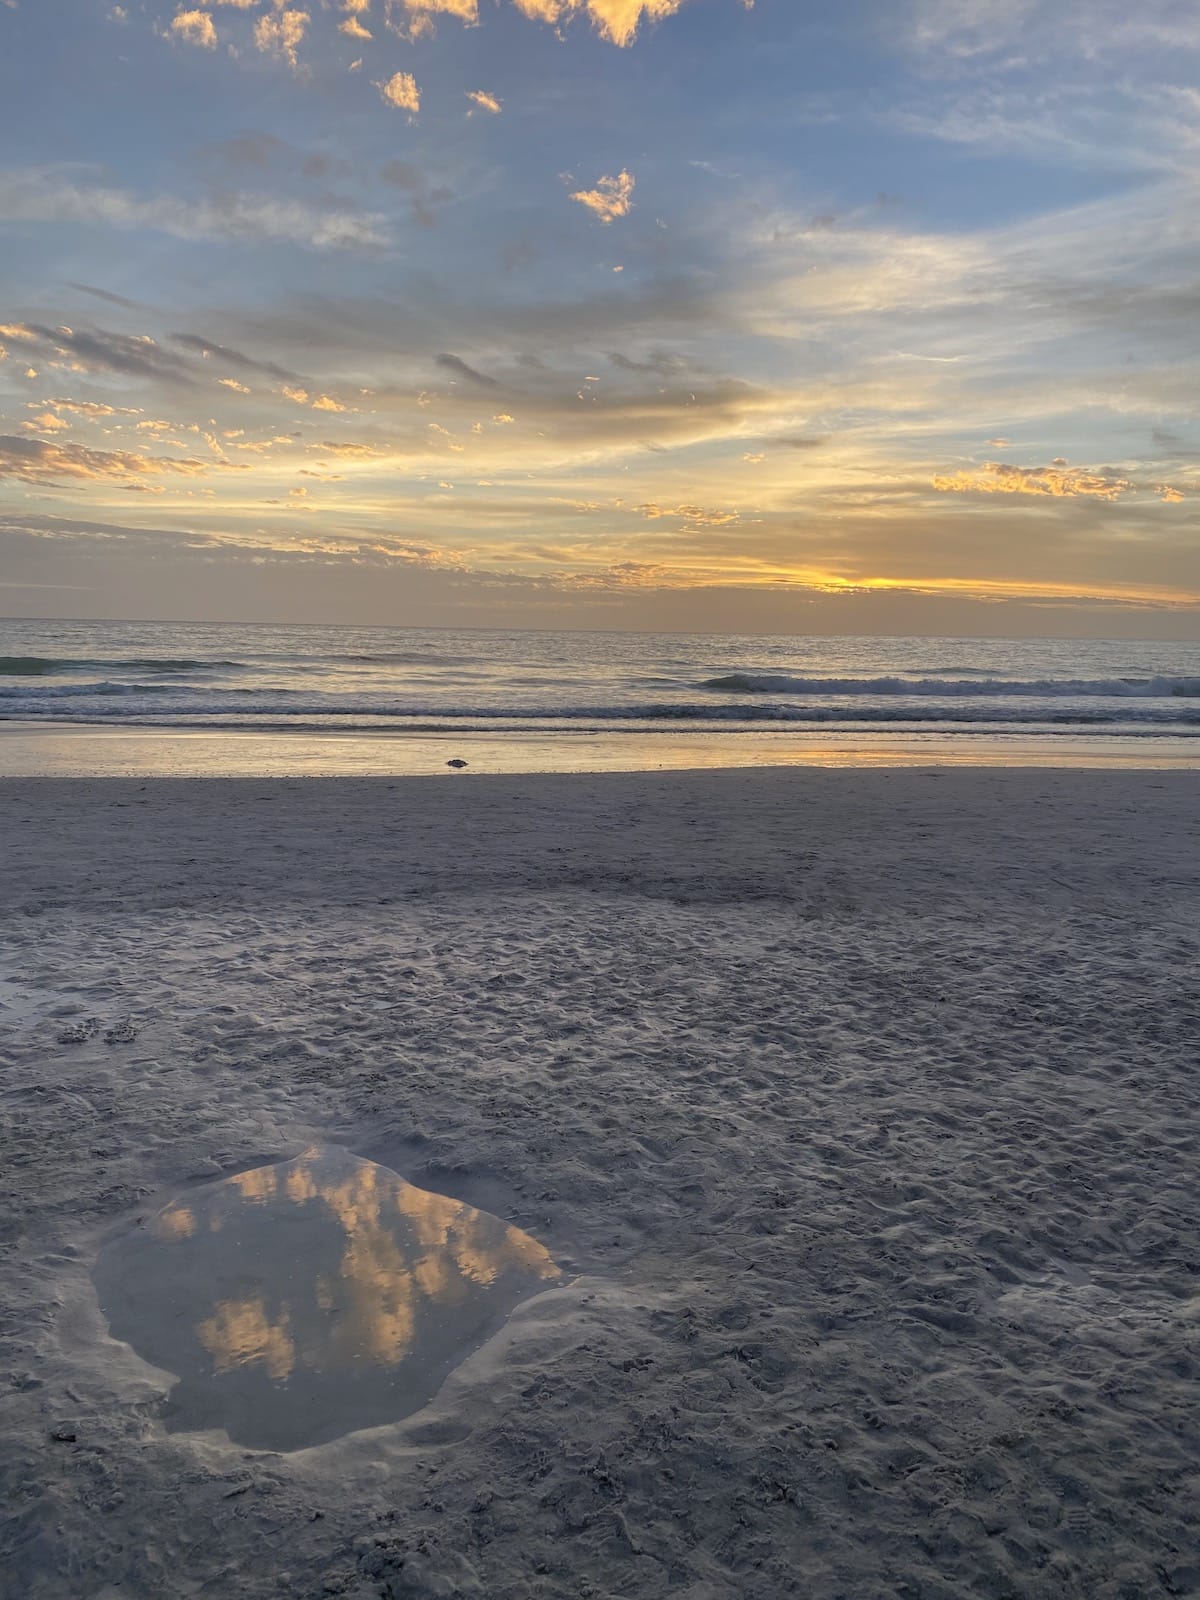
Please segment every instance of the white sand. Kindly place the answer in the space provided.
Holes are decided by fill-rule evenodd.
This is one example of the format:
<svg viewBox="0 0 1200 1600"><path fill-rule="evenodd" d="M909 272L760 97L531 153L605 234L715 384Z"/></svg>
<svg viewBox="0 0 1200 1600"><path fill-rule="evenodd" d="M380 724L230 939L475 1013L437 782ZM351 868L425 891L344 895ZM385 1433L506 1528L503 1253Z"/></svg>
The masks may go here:
<svg viewBox="0 0 1200 1600"><path fill-rule="evenodd" d="M1138 1600L1200 1591L1200 1120L1200 853L1195 775L970 771L320 781L10 780L0 785L5 842L0 1031L3 1221L0 1261L0 1593L15 1600L356 1596L593 1597ZM169 1380L105 1337L88 1270L109 1232L218 1174L296 1153L312 1139L339 1143L529 1228L579 1275L533 1301L412 1420L290 1456L246 1452L217 1435L164 1434L155 1413ZM77 1045L56 1042L66 1025L96 1017L101 1030Z"/></svg>

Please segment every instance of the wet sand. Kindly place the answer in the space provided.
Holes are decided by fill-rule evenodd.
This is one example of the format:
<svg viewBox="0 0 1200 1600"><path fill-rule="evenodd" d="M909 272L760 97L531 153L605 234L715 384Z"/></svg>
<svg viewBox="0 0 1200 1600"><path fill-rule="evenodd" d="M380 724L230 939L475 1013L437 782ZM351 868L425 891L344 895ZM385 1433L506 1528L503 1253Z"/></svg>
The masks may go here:
<svg viewBox="0 0 1200 1600"><path fill-rule="evenodd" d="M36 1600L165 1596L542 1597L1055 1597L1132 1600L1200 1587L1198 1272L1200 785L1192 774L918 769L418 779L3 780L6 914L0 964L0 1125L2 1141L0 1564L13 1594ZM90 1272L107 1241L224 1176L295 1157L312 1144L341 1146L529 1232L568 1273L528 1300L415 1416L303 1450L273 1453L163 1426L170 1378L108 1335Z"/></svg>

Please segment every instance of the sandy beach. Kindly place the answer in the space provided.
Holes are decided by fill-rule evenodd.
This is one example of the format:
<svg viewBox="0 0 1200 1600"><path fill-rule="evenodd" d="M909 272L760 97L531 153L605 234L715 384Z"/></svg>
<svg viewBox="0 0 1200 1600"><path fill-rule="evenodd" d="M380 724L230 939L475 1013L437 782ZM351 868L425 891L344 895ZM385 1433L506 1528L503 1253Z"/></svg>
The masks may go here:
<svg viewBox="0 0 1200 1600"><path fill-rule="evenodd" d="M5 920L0 953L0 1076L4 1233L0 1249L0 1569L12 1600L162 1600L162 1596L563 1599L1140 1600L1200 1591L1200 1209L1197 1205L1200 876L1197 776L1177 771L808 770L455 778L3 779ZM91 1275L97 1252L117 1233L225 1175L295 1157L312 1144L339 1146L529 1231L564 1269L408 1419L294 1452L247 1450L218 1433L165 1432L159 1414L172 1379L108 1336Z"/></svg>

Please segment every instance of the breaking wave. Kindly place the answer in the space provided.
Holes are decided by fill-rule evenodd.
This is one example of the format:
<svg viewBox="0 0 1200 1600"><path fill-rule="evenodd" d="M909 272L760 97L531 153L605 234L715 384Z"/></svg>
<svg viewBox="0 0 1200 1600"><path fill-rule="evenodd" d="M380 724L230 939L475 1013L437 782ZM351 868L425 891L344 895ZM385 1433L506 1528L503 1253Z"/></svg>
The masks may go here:
<svg viewBox="0 0 1200 1600"><path fill-rule="evenodd" d="M904 677L848 678L772 676L738 672L702 681L700 688L732 694L776 695L935 696L1002 696L1028 698L1200 698L1200 678L1188 677L1014 680L983 677L964 679L936 677L913 679Z"/></svg>

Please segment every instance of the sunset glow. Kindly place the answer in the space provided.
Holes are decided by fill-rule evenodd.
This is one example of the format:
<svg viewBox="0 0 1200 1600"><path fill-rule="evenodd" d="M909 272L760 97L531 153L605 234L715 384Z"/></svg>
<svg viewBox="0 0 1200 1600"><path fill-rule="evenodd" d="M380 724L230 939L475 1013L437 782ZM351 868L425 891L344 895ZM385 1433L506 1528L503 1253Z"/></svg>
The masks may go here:
<svg viewBox="0 0 1200 1600"><path fill-rule="evenodd" d="M971 629L1002 607L1016 633L1121 626L1176 638L1194 633L1200 571L1194 528L1200 485L1195 381L1199 23L1177 0L1148 0L1135 25L1109 0L870 0L845 10L779 0L211 0L205 4L2 1L0 67L6 159L0 174L0 581L6 613L644 627L647 596L669 595L674 626L713 628L736 590L739 626L780 627L782 593L803 591L811 620L836 632L842 595L875 593L882 629Z"/></svg>

